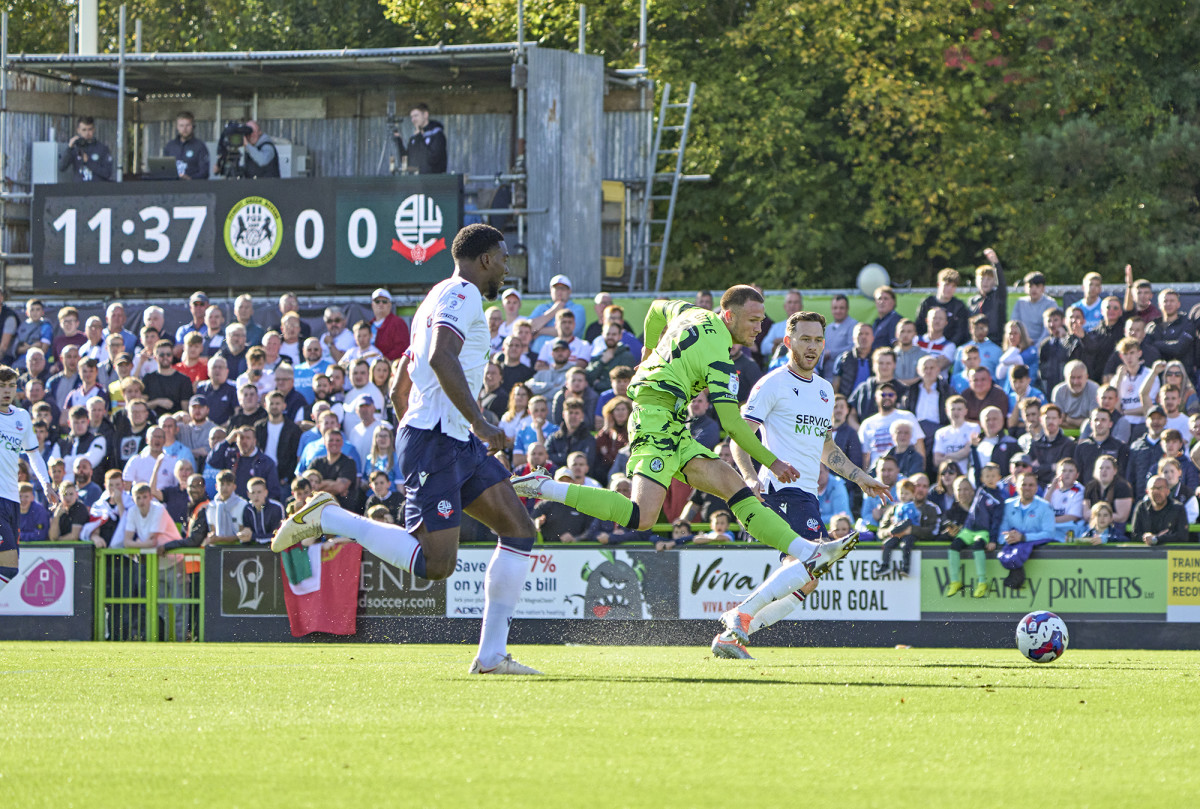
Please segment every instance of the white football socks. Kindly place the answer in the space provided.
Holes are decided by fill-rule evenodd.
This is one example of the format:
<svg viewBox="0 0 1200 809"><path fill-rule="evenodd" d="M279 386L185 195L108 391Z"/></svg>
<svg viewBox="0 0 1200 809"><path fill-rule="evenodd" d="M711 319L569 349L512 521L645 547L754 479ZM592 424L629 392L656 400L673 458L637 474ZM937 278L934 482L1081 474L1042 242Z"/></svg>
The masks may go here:
<svg viewBox="0 0 1200 809"><path fill-rule="evenodd" d="M488 566L485 578L485 604L478 656L481 665L485 667L495 665L506 653L510 625L530 567L529 554L498 543Z"/></svg>
<svg viewBox="0 0 1200 809"><path fill-rule="evenodd" d="M788 546L787 553L801 562L807 561L818 548L818 543L797 536Z"/></svg>
<svg viewBox="0 0 1200 809"><path fill-rule="evenodd" d="M747 631L752 634L760 629L771 626L791 614L803 601L793 592L783 598L772 602L764 607L754 615Z"/></svg>
<svg viewBox="0 0 1200 809"><path fill-rule="evenodd" d="M323 508L321 519L322 529L329 535L348 537L355 540L377 557L394 566L410 572L415 558L421 546L416 538L399 526L367 519L333 504Z"/></svg>
<svg viewBox="0 0 1200 809"><path fill-rule="evenodd" d="M544 500L549 500L554 502L565 503L569 489L571 484L562 481L554 480L547 480L541 483L538 493L538 498Z"/></svg>
<svg viewBox="0 0 1200 809"><path fill-rule="evenodd" d="M813 578L802 563L784 564L768 577L738 608L742 612L755 616L770 604L786 597L796 591Z"/></svg>

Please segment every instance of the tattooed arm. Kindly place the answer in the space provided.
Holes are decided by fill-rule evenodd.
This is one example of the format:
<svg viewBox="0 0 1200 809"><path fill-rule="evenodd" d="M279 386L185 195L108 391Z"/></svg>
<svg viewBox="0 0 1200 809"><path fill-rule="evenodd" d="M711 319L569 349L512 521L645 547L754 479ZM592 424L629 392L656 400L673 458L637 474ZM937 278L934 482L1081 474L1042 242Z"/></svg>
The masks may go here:
<svg viewBox="0 0 1200 809"><path fill-rule="evenodd" d="M851 482L857 484L867 495L880 498L885 501L891 500L889 488L881 482L873 478L849 460L843 450L834 443L833 431L827 433L822 453L822 461L829 470L844 477Z"/></svg>

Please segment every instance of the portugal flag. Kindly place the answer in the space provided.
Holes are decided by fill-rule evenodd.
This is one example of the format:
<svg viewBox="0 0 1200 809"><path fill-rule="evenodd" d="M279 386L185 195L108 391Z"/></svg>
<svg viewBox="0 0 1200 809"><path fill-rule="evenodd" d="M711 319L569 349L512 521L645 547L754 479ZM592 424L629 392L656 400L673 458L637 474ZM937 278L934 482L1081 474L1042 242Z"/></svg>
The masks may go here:
<svg viewBox="0 0 1200 809"><path fill-rule="evenodd" d="M341 635L352 635L356 633L356 614L361 566L362 548L356 542L332 545L325 543L307 548L297 547L285 552L280 558L285 581L284 595L292 635L298 638L315 631Z"/></svg>

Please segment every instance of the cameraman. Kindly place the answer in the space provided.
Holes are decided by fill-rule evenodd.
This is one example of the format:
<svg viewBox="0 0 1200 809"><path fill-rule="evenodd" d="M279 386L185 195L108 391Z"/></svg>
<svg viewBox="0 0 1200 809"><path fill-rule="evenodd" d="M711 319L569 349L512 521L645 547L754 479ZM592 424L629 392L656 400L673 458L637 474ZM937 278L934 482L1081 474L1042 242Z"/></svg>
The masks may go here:
<svg viewBox="0 0 1200 809"><path fill-rule="evenodd" d="M68 142L66 151L59 163L59 171L71 170L76 181L84 182L97 181L112 181L113 163L111 153L107 146L95 139L95 127L94 118L86 116L78 119L76 133Z"/></svg>
<svg viewBox="0 0 1200 809"><path fill-rule="evenodd" d="M398 130L394 131L393 136L401 157L407 156L409 171L415 170L421 174L447 173L447 141L444 128L440 121L431 120L428 106L424 103L419 103L409 112L415 131L406 145Z"/></svg>
<svg viewBox="0 0 1200 809"><path fill-rule="evenodd" d="M195 120L192 112L182 111L177 115L176 122L177 136L168 142L163 149L163 156L175 158L177 171L179 179L190 179L199 180L208 179L210 172L210 158L205 143L194 136Z"/></svg>
<svg viewBox="0 0 1200 809"><path fill-rule="evenodd" d="M246 126L249 131L245 136L241 169L242 176L246 178L280 178L280 163L277 151L271 138L262 131L257 121L251 120L246 122Z"/></svg>

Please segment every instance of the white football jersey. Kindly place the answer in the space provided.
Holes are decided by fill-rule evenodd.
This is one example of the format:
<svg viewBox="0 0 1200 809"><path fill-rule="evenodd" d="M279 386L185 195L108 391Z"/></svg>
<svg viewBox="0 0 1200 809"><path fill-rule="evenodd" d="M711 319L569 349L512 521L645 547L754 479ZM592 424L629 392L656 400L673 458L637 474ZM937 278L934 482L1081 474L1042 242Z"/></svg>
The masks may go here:
<svg viewBox="0 0 1200 809"><path fill-rule="evenodd" d="M765 489L772 485L776 489L794 486L815 495L818 490L818 475L827 432L832 428L834 393L830 383L815 373L810 380L796 374L787 364L769 372L755 384L742 411L745 419L759 423L764 445L777 457L794 466L799 472L798 481L784 485L765 465L760 469L759 479Z"/></svg>
<svg viewBox="0 0 1200 809"><path fill-rule="evenodd" d="M940 428L935 432L933 451L935 453L949 454L958 452L969 445L974 435L981 432L979 425L971 422L964 422L960 427L956 428L951 424ZM969 464L969 454L968 457L956 461L961 473L966 475Z"/></svg>
<svg viewBox="0 0 1200 809"><path fill-rule="evenodd" d="M412 319L409 372L412 383L407 410L400 425L431 429L438 426L445 435L464 441L468 439L470 432L469 423L445 394L429 363L434 330L440 328L449 329L463 340L459 360L472 395L476 395L482 388L485 368L490 356L490 334L483 311L482 298L478 287L456 275L436 284L421 303Z"/></svg>
<svg viewBox="0 0 1200 809"><path fill-rule="evenodd" d="M12 405L8 413L0 412L0 496L13 502L19 502L18 473L20 455L24 452L36 450L37 444L30 415L27 410Z"/></svg>

